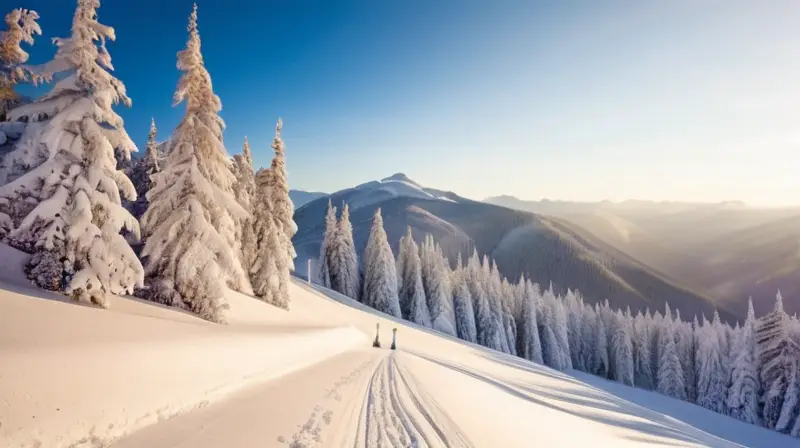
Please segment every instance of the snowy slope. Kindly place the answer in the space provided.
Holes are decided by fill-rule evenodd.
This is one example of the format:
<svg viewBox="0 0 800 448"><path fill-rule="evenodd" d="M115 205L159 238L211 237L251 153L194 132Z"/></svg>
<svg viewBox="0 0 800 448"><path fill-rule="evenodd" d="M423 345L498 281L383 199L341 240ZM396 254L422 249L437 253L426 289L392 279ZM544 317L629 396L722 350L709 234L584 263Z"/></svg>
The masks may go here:
<svg viewBox="0 0 800 448"><path fill-rule="evenodd" d="M25 257L5 247L0 252L11 266L0 274L0 357L3 361L0 383L0 447L38 446L189 447L350 446L395 446L506 447L539 446L640 446L647 444L726 447L739 445L776 448L796 446L797 440L696 408L692 405L592 378L562 373L443 336L381 315L330 291L328 297L301 282L291 285L292 309L286 313L239 294L230 294L230 326L216 326L177 311L129 299L117 299L107 311L75 305L28 287L15 271ZM376 322L380 322L383 350L369 348ZM398 328L398 352L387 350L393 328Z"/></svg>

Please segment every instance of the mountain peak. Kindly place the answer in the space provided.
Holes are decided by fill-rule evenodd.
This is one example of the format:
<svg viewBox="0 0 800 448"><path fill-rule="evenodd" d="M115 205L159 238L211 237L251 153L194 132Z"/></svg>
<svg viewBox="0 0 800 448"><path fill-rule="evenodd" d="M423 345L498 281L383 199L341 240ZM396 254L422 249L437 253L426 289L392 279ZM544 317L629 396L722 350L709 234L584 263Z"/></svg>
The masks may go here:
<svg viewBox="0 0 800 448"><path fill-rule="evenodd" d="M381 180L381 182L394 181L405 182L418 187L422 187L418 183L409 178L406 174L402 173L396 173L392 175Z"/></svg>

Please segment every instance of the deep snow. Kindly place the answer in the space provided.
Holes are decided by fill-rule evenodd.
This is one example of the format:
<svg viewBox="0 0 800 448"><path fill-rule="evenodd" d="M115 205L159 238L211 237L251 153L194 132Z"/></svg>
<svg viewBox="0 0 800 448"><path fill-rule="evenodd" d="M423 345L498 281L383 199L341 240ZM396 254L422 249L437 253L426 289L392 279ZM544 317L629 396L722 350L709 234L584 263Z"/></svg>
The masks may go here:
<svg viewBox="0 0 800 448"><path fill-rule="evenodd" d="M179 311L131 299L116 299L107 311L81 306L32 288L21 276L22 254L0 246L4 267L0 275L0 447L38 446L47 447L88 446L139 447L392 446L511 447L534 446L637 446L641 445L795 447L798 440L725 417L679 401L574 372L563 373L456 340L377 313L335 293L296 282L291 286L291 311L282 311L246 296L230 293L229 326L211 324ZM382 349L370 349L376 322L381 322ZM392 328L398 328L398 352L388 350Z"/></svg>

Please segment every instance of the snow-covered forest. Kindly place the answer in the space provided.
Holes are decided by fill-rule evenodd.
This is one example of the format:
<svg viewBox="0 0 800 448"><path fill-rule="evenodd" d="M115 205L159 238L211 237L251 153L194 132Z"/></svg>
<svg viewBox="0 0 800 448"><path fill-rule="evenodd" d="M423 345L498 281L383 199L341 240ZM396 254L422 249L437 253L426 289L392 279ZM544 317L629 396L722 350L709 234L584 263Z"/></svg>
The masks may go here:
<svg viewBox="0 0 800 448"><path fill-rule="evenodd" d="M204 66L196 5L189 17L187 47L176 55L181 77L174 93L174 105L186 108L183 118L165 141L158 142L156 124L152 123L144 157L132 161L131 154L137 150L114 106L132 106L123 82L115 77L106 41L117 39L114 29L98 21L99 0L78 0L69 37L54 39L56 54L50 62L32 67L23 48L41 34L36 12L19 9L8 12L0 39L0 232L3 241L32 255L25 272L37 286L64 293L80 301L107 307L109 295L129 294L190 311L212 322L225 322L225 289L230 288L283 308L291 306L288 288L296 254L290 240L297 230L289 194L282 120L276 121L272 165L256 170L247 140L240 154L230 157L224 142L221 99L213 92L211 76ZM453 265L432 237L407 233L394 256L378 209L363 259L357 256L347 204L329 204L324 237L314 281L385 313L482 346L562 370L575 369L684 400L743 421L800 437L800 321L784 312L779 292L772 313L756 317L751 307L746 322L725 323L717 316L684 316L668 307L634 315L629 310L611 309L607 302L589 305L576 290L561 297L529 278L505 279L487 254L464 254ZM14 91L15 85L28 82L52 83L47 94L28 102Z"/></svg>
<svg viewBox="0 0 800 448"><path fill-rule="evenodd" d="M346 203L337 221L337 208L329 203L325 231L314 281L386 313L483 346L561 370L574 369L683 400L738 419L800 438L800 320L784 311L780 291L775 300L774 312L758 318L754 315L751 301L747 319L734 325L723 323L718 314L683 319L678 309L632 314L630 310L611 309L607 301L592 305L585 302L578 291L568 291L564 297L556 296L551 285L545 289L524 276L515 282L502 278L495 262L474 252L464 262L459 254L454 268L429 235L418 246L410 229L402 239L396 261L383 228L380 210L376 212L363 262L358 262Z"/></svg>
<svg viewBox="0 0 800 448"><path fill-rule="evenodd" d="M106 41L117 39L113 28L98 22L99 0L78 0L69 37L54 39L56 54L51 61L38 66L27 65L28 55L20 45L31 44L41 32L36 12L16 8L5 16L7 29L0 36L0 146L2 153L0 168L0 235L6 243L33 255L25 270L36 286L65 293L77 300L107 307L109 294L133 294L157 302L187 309L210 321L224 322L224 291L229 287L284 308L289 306L288 284L295 254L290 240L296 231L288 188L284 147L279 119L273 146L274 156L271 166L254 172L249 146L245 140L243 153L230 158L223 140L224 121L218 116L222 106L203 62L196 4L189 18L187 46L176 57L181 76L174 94L174 104L185 108L185 115L166 141L158 143L156 123L152 123L144 156L132 161L131 153L138 151L113 105L132 106L123 82L115 77ZM26 104L13 88L22 82L52 82L49 92Z"/></svg>

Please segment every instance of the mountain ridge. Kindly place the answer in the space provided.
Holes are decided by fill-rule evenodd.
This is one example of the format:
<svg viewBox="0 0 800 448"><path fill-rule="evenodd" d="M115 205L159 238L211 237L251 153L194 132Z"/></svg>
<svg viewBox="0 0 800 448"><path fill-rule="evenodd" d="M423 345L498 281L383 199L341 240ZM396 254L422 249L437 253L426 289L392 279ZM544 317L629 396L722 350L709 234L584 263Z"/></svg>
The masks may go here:
<svg viewBox="0 0 800 448"><path fill-rule="evenodd" d="M590 301L595 302L607 299L616 306L630 306L634 310L662 310L665 301L690 313L712 312L715 306L709 298L682 285L652 268L604 246L603 242L589 234L579 232L554 218L463 198L452 192L450 198L429 193L442 190L426 189L410 179L391 176L380 181L369 182L316 199L296 210L295 219L300 230L293 241L298 254L298 265L304 272L306 259L316 259L324 230L324 217L329 199L338 208L344 201L350 204L356 246L359 253L363 251L375 209L381 208L389 241L395 253L400 238L410 225L415 238L419 242L428 232L434 236L453 263L459 253L468 257L475 248L481 256L485 254L495 259L502 274L514 281L523 273L546 287L552 282L558 290L577 289ZM381 191L385 182L399 182L420 187L414 194L388 195ZM734 315L722 308L721 312L727 320L736 319ZM419 194L420 190L429 194L425 196Z"/></svg>

